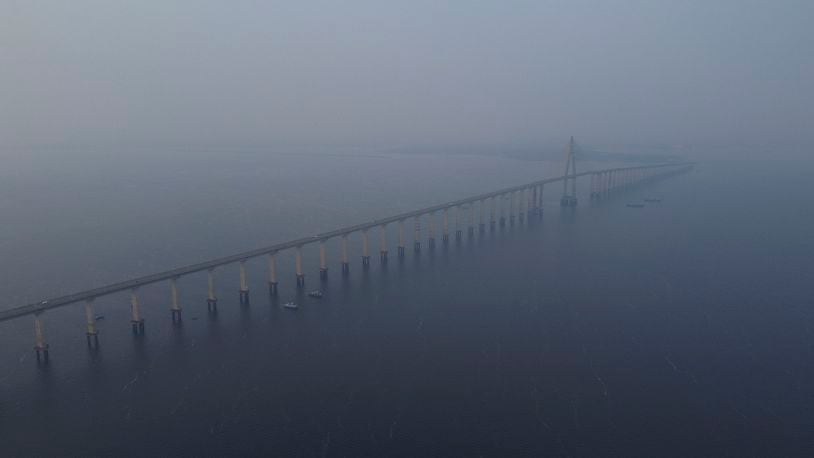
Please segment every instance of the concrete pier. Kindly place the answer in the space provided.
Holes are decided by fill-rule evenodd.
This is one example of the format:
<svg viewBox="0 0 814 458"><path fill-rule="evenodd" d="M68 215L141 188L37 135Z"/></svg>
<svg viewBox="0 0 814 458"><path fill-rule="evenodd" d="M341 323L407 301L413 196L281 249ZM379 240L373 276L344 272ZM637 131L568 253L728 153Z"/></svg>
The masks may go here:
<svg viewBox="0 0 814 458"><path fill-rule="evenodd" d="M95 315L93 309L93 299L88 299L85 303L85 311L87 330L86 332L87 344L89 348L95 348L99 346L98 336L98 332L95 325Z"/></svg>
<svg viewBox="0 0 814 458"><path fill-rule="evenodd" d="M518 214L519 224L523 224L525 219L527 204L526 190L522 188L519 192L518 207Z"/></svg>
<svg viewBox="0 0 814 458"><path fill-rule="evenodd" d="M348 249L347 234L342 234L340 248L341 246L341 270L344 276L349 273Z"/></svg>
<svg viewBox="0 0 814 458"><path fill-rule="evenodd" d="M421 250L421 229L420 216L416 215L414 218L415 229L414 240L414 252L418 254Z"/></svg>
<svg viewBox="0 0 814 458"><path fill-rule="evenodd" d="M49 345L45 342L43 325L40 317L42 313L34 313L34 322L35 344L34 349L36 353L37 362L48 362L49 358Z"/></svg>
<svg viewBox="0 0 814 458"><path fill-rule="evenodd" d="M473 201L468 204L469 208L469 219L467 229L468 239L474 237L475 212L474 203Z"/></svg>
<svg viewBox="0 0 814 458"><path fill-rule="evenodd" d="M406 244L405 239L404 224L404 220L398 220L398 245L397 252L399 259L403 259L405 255Z"/></svg>
<svg viewBox="0 0 814 458"><path fill-rule="evenodd" d="M516 193L514 191L509 193L509 222L510 226L514 226L515 222L515 195Z"/></svg>
<svg viewBox="0 0 814 458"><path fill-rule="evenodd" d="M324 281L327 280L328 276L327 257L326 253L325 240L320 240L319 245L320 267L320 280Z"/></svg>
<svg viewBox="0 0 814 458"><path fill-rule="evenodd" d="M276 296L278 292L277 264L276 261L276 252L268 254L268 265L269 279L268 277L269 295L272 296Z"/></svg>
<svg viewBox="0 0 814 458"><path fill-rule="evenodd" d="M181 307L179 304L178 298L177 277L170 278L171 300L171 307L172 321L175 325L181 323L182 319L181 311L182 311Z"/></svg>
<svg viewBox="0 0 814 458"><path fill-rule="evenodd" d="M526 216L530 223L532 216L536 211L535 199L536 195L536 186L532 187L526 189L526 193L527 197L526 206L527 209Z"/></svg>
<svg viewBox="0 0 814 458"><path fill-rule="evenodd" d="M134 335L142 335L144 332L144 321L140 314L140 306L137 294L137 288L133 288L131 291L131 324L132 330Z"/></svg>
<svg viewBox="0 0 814 458"><path fill-rule="evenodd" d="M433 211L428 214L428 245L430 250L433 250L435 247L435 238L434 225L435 215Z"/></svg>
<svg viewBox="0 0 814 458"><path fill-rule="evenodd" d="M208 285L207 296L207 307L208 311L212 312L216 311L217 307L217 298L215 290L215 285L214 268L207 269L207 281Z"/></svg>
<svg viewBox="0 0 814 458"><path fill-rule="evenodd" d="M538 206L538 214L540 219L542 219L543 215L544 207L543 203L544 185L542 184L540 185L539 186L539 192L538 199L539 197Z"/></svg>
<svg viewBox="0 0 814 458"><path fill-rule="evenodd" d="M455 208L455 238L456 242L460 242L462 238L461 220L461 216L462 206L458 204Z"/></svg>
<svg viewBox="0 0 814 458"><path fill-rule="evenodd" d="M448 212L448 208L444 208L442 212L442 241L444 245L447 245L449 241L449 231Z"/></svg>
<svg viewBox="0 0 814 458"><path fill-rule="evenodd" d="M531 198L533 199L531 207L532 207L534 213L536 214L538 210L538 186L536 185L532 187L532 193Z"/></svg>
<svg viewBox="0 0 814 458"><path fill-rule="evenodd" d="M500 228L505 227L506 223L505 212L506 200L506 196L507 195L503 194L499 196L500 202L499 210L500 212L499 224Z"/></svg>
<svg viewBox="0 0 814 458"><path fill-rule="evenodd" d="M379 229L380 239L380 262L382 265L386 265L388 260L388 255L387 232L387 224L382 224Z"/></svg>
<svg viewBox="0 0 814 458"><path fill-rule="evenodd" d="M369 248L368 230L363 228L362 233L362 262L363 268L367 269L370 263Z"/></svg>
<svg viewBox="0 0 814 458"><path fill-rule="evenodd" d="M496 196L492 196L491 198L490 213L490 231L494 231L496 226Z"/></svg>
<svg viewBox="0 0 814 458"><path fill-rule="evenodd" d="M479 212L479 233L481 234L485 233L485 199L481 199L478 204Z"/></svg>
<svg viewBox="0 0 814 458"><path fill-rule="evenodd" d="M295 250L295 261L296 283L297 287L300 288L304 287L305 283L305 278L302 267L302 246L298 245Z"/></svg>
<svg viewBox="0 0 814 458"><path fill-rule="evenodd" d="M239 260L239 279L240 283L239 288L239 302L241 305L245 305L249 304L249 291L246 268L245 264L246 260Z"/></svg>

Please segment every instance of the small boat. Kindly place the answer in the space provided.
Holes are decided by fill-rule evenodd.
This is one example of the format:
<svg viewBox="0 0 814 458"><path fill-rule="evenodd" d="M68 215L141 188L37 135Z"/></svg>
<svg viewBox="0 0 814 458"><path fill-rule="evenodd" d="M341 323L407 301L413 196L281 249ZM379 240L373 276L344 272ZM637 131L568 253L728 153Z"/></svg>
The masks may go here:
<svg viewBox="0 0 814 458"><path fill-rule="evenodd" d="M95 315L94 319L97 321L102 320L104 319L104 315Z"/></svg>
<svg viewBox="0 0 814 458"><path fill-rule="evenodd" d="M644 204L640 203L629 203L628 202L627 207L636 208L641 208L645 206Z"/></svg>
<svg viewBox="0 0 814 458"><path fill-rule="evenodd" d="M320 290L315 290L308 292L308 296L316 298L320 298L324 295L323 294Z"/></svg>
<svg viewBox="0 0 814 458"><path fill-rule="evenodd" d="M644 201L647 202L652 202L656 203L661 202L662 199L658 198L645 198Z"/></svg>
<svg viewBox="0 0 814 458"><path fill-rule="evenodd" d="M297 309L298 307L298 305L294 302L288 302L284 304L283 305L284 308L293 309Z"/></svg>

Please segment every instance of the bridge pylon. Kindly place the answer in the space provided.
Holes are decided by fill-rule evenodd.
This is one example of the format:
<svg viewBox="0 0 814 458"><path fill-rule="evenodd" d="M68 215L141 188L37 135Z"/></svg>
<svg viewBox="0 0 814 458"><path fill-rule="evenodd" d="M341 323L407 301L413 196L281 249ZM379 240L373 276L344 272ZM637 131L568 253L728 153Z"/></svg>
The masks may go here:
<svg viewBox="0 0 814 458"><path fill-rule="evenodd" d="M563 184L563 194L561 200L561 207L577 207L576 180L577 177L575 155L576 149L573 135L571 137L566 152L566 163Z"/></svg>

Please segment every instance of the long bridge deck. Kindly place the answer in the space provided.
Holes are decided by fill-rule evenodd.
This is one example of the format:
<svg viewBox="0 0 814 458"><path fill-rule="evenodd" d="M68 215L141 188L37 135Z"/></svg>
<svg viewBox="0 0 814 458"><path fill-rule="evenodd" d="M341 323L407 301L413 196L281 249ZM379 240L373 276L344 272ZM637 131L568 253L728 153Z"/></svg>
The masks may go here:
<svg viewBox="0 0 814 458"><path fill-rule="evenodd" d="M684 162L606 169L595 171L589 171L540 180L436 205L400 214L289 241L181 267L104 286L0 311L0 322L43 312L47 310L123 291L130 290L146 285L168 280L261 256L270 254L376 227L448 209L499 196L569 179L591 175L599 175L612 176L619 172L637 171L689 166L693 163Z"/></svg>

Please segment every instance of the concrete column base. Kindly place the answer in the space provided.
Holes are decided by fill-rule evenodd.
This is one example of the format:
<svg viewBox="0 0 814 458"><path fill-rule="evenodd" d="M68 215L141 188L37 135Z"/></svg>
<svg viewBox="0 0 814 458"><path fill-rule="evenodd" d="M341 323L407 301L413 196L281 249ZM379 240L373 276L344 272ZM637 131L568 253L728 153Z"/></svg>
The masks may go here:
<svg viewBox="0 0 814 458"><path fill-rule="evenodd" d="M449 234L446 233L442 235L442 241L444 244L448 244L449 240Z"/></svg>
<svg viewBox="0 0 814 458"><path fill-rule="evenodd" d="M37 362L49 362L49 347L48 343L43 345L39 345L34 347L36 354Z"/></svg>
<svg viewBox="0 0 814 458"><path fill-rule="evenodd" d="M388 252L387 250L384 250L380 251L380 260L381 264L387 264L388 258Z"/></svg>
<svg viewBox="0 0 814 458"><path fill-rule="evenodd" d="M405 257L405 247L403 246L398 246L398 256L400 259Z"/></svg>
<svg viewBox="0 0 814 458"><path fill-rule="evenodd" d="M145 320L141 319L139 320L131 320L131 325L132 331L134 335L143 335L145 326L143 321Z"/></svg>
<svg viewBox="0 0 814 458"><path fill-rule="evenodd" d="M421 242L419 241L415 241L414 244L414 252L418 253L419 252L421 251Z"/></svg>
<svg viewBox="0 0 814 458"><path fill-rule="evenodd" d="M209 312L213 312L217 311L217 299L207 299L207 308Z"/></svg>
<svg viewBox="0 0 814 458"><path fill-rule="evenodd" d="M298 288L300 288L304 287L305 283L304 274L297 274L296 277L296 284Z"/></svg>
<svg viewBox="0 0 814 458"><path fill-rule="evenodd" d="M249 304L249 291L247 290L243 290L239 291L239 302L241 305L245 305Z"/></svg>
<svg viewBox="0 0 814 458"><path fill-rule="evenodd" d="M348 274L349 272L349 263L345 262L342 262L341 265L341 270L344 275Z"/></svg>
<svg viewBox="0 0 814 458"><path fill-rule="evenodd" d="M364 268L365 268L369 267L370 263L370 257L368 256L362 256L362 264Z"/></svg>
<svg viewBox="0 0 814 458"><path fill-rule="evenodd" d="M178 324L182 321L182 317L181 310L180 308L176 309L171 309L172 315L172 321L174 324Z"/></svg>
<svg viewBox="0 0 814 458"><path fill-rule="evenodd" d="M99 346L98 333L99 332L96 331L92 332L87 332L86 335L87 340L87 344L89 348L98 348Z"/></svg>
<svg viewBox="0 0 814 458"><path fill-rule="evenodd" d="M563 196L560 203L562 207L576 207L577 205L577 197L575 196Z"/></svg>
<svg viewBox="0 0 814 458"><path fill-rule="evenodd" d="M327 280L328 276L328 269L326 268L320 268L320 279L324 281L325 280Z"/></svg>

